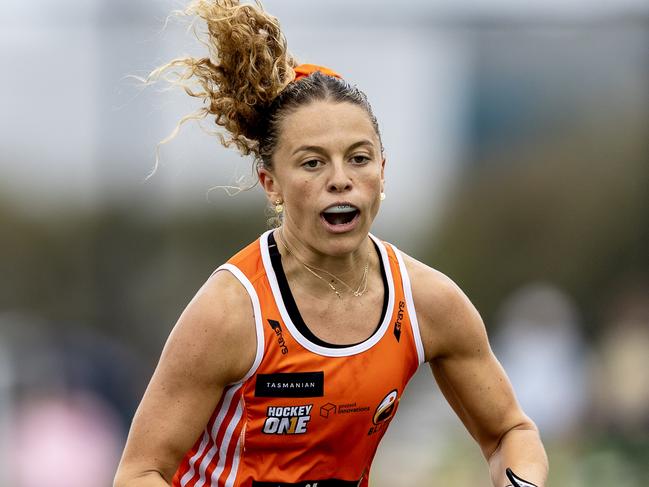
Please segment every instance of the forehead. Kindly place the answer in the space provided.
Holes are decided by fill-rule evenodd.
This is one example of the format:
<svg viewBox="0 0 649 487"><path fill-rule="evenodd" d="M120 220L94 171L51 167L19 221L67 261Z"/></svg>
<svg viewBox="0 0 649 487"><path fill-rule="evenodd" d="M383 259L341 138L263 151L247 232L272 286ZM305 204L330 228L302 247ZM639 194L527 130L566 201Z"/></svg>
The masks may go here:
<svg viewBox="0 0 649 487"><path fill-rule="evenodd" d="M290 151L294 148L305 144L334 149L339 146L351 145L361 139L369 139L378 147L379 143L377 135L367 112L360 106L347 102L317 101L301 107L286 116L280 124L280 130L278 144L278 149Z"/></svg>

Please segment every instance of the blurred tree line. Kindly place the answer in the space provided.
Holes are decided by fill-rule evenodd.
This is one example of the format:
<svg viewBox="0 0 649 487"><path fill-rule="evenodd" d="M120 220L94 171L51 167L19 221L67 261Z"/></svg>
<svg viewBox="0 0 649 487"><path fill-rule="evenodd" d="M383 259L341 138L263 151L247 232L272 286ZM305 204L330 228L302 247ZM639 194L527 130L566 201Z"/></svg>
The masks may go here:
<svg viewBox="0 0 649 487"><path fill-rule="evenodd" d="M24 214L5 202L0 207L0 224L6 229L2 243L0 309L22 312L48 319L54 327L74 326L91 327L129 343L153 360L157 359L163 342L180 312L213 270L247 242L255 238L265 225L264 212L228 214L210 210L173 216L167 219L151 219L127 203L90 211L81 210L43 218Z"/></svg>
<svg viewBox="0 0 649 487"><path fill-rule="evenodd" d="M532 164L502 164L497 172L475 171L456 200L437 243L429 249L427 262L452 276L462 286L489 322L504 297L518 286L533 280L546 280L558 284L576 298L591 327L598 327L601 300L615 291L618 286L647 280L649 238L647 233L649 210L646 194L644 161L618 158L594 163L597 150L590 161L568 161L570 151ZM138 343L138 347L155 355L175 318L211 271L266 227L263 211L227 215L217 212L197 212L164 220L152 220L141 217L131 208L110 207L95 213L65 214L45 221L22 215L5 204L0 207L0 225L5 229L2 245L0 309L24 311L58 322L78 322Z"/></svg>
<svg viewBox="0 0 649 487"><path fill-rule="evenodd" d="M592 335L601 327L607 307L618 293L649 289L649 124L643 111L620 112L620 108L608 110L604 99L592 112L565 115L563 119L555 119L538 130L500 144L483 147L473 156L462 177L460 187L451 203L435 244L427 252L428 260L453 277L473 300L489 325L493 322L501 300L514 289L531 281L548 281L567 291L579 304L587 334Z"/></svg>
<svg viewBox="0 0 649 487"><path fill-rule="evenodd" d="M469 295L491 327L502 299L516 287L531 281L545 280L559 285L578 301L589 332L595 333L602 322L603 305L621 286L641 286L649 280L649 185L648 144L643 125L598 119L600 123L576 126L564 132L535 137L481 153L467 168L440 228L419 253L427 263L452 276ZM151 218L134 202L124 202L94 211L81 209L45 218L24 213L7 201L0 202L0 224L4 229L2 240L0 309L29 312L55 323L75 323L97 328L134 344L155 359L163 341L180 312L211 271L267 227L263 209L225 214L213 206L164 218Z"/></svg>

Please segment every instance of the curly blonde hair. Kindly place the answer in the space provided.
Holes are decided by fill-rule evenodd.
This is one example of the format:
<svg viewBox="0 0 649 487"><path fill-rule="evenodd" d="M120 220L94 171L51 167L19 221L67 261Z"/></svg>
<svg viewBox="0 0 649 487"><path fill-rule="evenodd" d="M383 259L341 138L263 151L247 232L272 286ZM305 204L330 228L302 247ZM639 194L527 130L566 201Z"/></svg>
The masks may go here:
<svg viewBox="0 0 649 487"><path fill-rule="evenodd" d="M253 5L240 5L239 0L194 0L188 7L176 14L198 17L206 23L208 36L205 43L209 49L209 56L201 58L187 57L177 58L153 71L148 79L153 80L177 67L167 80L182 87L188 95L203 100L204 107L181 120L181 124L190 119L202 119L213 115L216 124L225 128L229 136L220 138L226 147L234 144L243 155L253 154L257 155L260 120L272 100L296 77L293 68L297 63L287 49L287 43L277 19L264 11L260 1Z"/></svg>
<svg viewBox="0 0 649 487"><path fill-rule="evenodd" d="M266 12L258 0L253 4L243 5L237 0L194 0L187 8L175 13L202 19L207 24L207 40L205 44L209 50L209 56L201 58L185 57L175 59L153 71L146 81L154 80L171 72L171 76L163 76L166 80L183 88L188 95L203 100L203 108L182 118L173 133L160 143L171 140L185 122L213 116L215 123L225 129L226 134L218 133L221 143L227 147L235 145L242 155L253 155L257 165L272 167L272 158L279 135L279 124L286 115L301 106L317 100L355 103L366 110L380 139L378 124L364 93L344 80L317 72L294 83L297 62L287 49L287 43L277 19Z"/></svg>

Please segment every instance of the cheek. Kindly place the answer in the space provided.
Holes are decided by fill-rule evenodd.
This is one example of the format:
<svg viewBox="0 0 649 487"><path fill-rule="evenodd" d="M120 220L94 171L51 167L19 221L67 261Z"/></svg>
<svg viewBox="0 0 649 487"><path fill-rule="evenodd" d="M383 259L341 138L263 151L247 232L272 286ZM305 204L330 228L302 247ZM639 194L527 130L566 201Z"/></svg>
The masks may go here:
<svg viewBox="0 0 649 487"><path fill-rule="evenodd" d="M366 187L368 191L379 191L380 193L381 187L381 179L380 174L376 175L372 175L372 177L368 179L366 183Z"/></svg>
<svg viewBox="0 0 649 487"><path fill-rule="evenodd" d="M297 198L299 203L302 203L304 197L310 195L312 190L311 185L308 180L299 180L294 186L292 193Z"/></svg>
<svg viewBox="0 0 649 487"><path fill-rule="evenodd" d="M309 203L314 201L314 186L311 180L305 179L294 181L294 182L286 193L287 199L287 203L294 207L296 211L301 212Z"/></svg>
<svg viewBox="0 0 649 487"><path fill-rule="evenodd" d="M382 184L380 178L376 178L376 179L368 183L367 192L371 200L372 213L374 216L378 213L380 206L380 200L379 195L382 189Z"/></svg>

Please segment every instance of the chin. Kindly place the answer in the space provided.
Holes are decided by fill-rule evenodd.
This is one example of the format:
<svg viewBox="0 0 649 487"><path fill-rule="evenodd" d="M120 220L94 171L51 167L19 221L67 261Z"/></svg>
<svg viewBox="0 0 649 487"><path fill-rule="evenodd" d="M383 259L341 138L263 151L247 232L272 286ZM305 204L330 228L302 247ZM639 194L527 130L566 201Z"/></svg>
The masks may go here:
<svg viewBox="0 0 649 487"><path fill-rule="evenodd" d="M323 253L334 256L347 254L355 250L362 245L368 235L369 229L359 227L349 232L333 234L328 233L321 239L316 242L316 246L321 249L322 249Z"/></svg>

